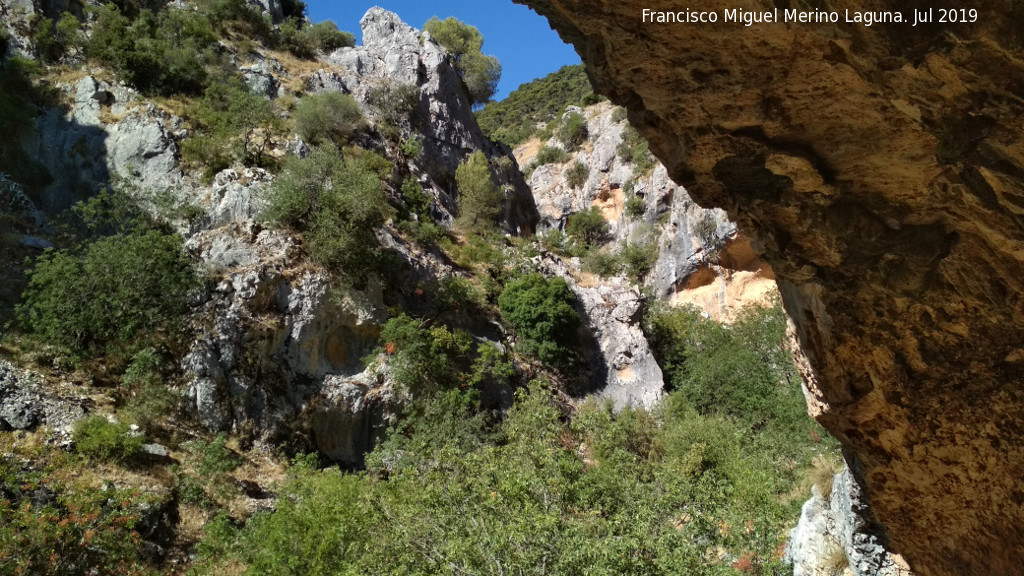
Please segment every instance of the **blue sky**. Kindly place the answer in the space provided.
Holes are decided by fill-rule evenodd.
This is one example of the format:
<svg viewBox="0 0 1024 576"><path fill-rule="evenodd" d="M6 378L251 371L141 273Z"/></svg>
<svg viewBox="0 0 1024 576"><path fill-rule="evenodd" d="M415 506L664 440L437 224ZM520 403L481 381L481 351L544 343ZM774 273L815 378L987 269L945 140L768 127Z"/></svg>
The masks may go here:
<svg viewBox="0 0 1024 576"><path fill-rule="evenodd" d="M359 21L368 9L376 5L396 13L407 23L419 30L432 15L442 19L453 16L480 29L484 37L483 52L495 56L501 61L503 73L495 99L501 99L521 84L546 75L568 64L577 64L581 61L572 47L565 44L549 26L547 20L522 5L512 4L511 0L385 0L372 1L341 0L306 0L308 7L307 14L311 21L333 20L340 29L353 32L361 42Z"/></svg>

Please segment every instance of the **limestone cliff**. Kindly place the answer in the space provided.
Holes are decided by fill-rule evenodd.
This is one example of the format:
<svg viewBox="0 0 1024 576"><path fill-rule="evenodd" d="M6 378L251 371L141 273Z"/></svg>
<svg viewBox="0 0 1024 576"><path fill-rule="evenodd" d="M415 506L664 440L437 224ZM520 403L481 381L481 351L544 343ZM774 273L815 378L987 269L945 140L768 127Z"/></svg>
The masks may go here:
<svg viewBox="0 0 1024 576"><path fill-rule="evenodd" d="M1024 564L1024 488L1024 394L1019 385L1024 375L1024 110L1024 6L1011 0L951 1L945 7L979 10L977 23L941 24L834 24L642 24L641 9L680 9L676 3L599 0L514 0L537 9L581 55L597 90L623 105L673 179L703 205L722 207L744 232L755 237L774 271L805 352L810 412L845 445L847 456L892 544L919 574L1016 574ZM930 7L922 2L836 0L829 9L913 10ZM699 3L702 10L792 8L803 4L768 0Z"/></svg>
<svg viewBox="0 0 1024 576"><path fill-rule="evenodd" d="M672 181L663 165L656 161L648 170L637 170L634 161L621 157L619 150L628 123L616 117L615 107L606 102L581 109L572 106L565 113L579 113L586 119L588 136L581 149L569 152L568 161L537 166L527 178L541 218L540 233L555 228L564 229L572 215L593 206L600 209L610 227L609 243L613 251L628 243L657 243L657 259L640 283L650 287L656 297L666 299L675 304L693 304L717 320L728 320L745 305L765 301L777 293L771 269L762 263L746 238L720 209L705 209L693 202L685 189ZM542 147L566 148L556 136L545 142L531 140L514 150L520 166L529 167ZM577 161L587 167L587 179L578 186L571 186L566 175ZM639 209L627 210L626 204L631 201L640 201Z"/></svg>

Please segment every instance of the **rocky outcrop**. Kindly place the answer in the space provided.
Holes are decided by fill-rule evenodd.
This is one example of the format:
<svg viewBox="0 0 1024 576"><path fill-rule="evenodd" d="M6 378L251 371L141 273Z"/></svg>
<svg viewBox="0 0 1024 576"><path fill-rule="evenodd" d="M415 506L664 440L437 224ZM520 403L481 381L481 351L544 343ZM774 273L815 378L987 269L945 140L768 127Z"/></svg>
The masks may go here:
<svg viewBox="0 0 1024 576"><path fill-rule="evenodd" d="M910 572L902 558L888 553L879 534L879 528L868 509L861 489L846 466L830 480L827 486L813 485L812 498L804 504L799 523L790 533L785 556L786 562L792 564L794 576L832 575L837 576L909 576Z"/></svg>
<svg viewBox="0 0 1024 576"><path fill-rule="evenodd" d="M528 178L541 218L539 233L554 228L564 229L572 215L593 206L598 207L607 220L611 231L609 241L616 250L626 243L658 243L658 258L642 283L652 288L655 295L677 304L693 304L717 320L728 321L744 305L767 302L777 293L772 270L761 261L747 238L738 233L736 226L721 209L701 207L692 200L685 189L671 181L664 166L656 161L650 170L637 175L634 163L621 158L618 151L627 122L615 120L615 107L607 102L583 109L571 107L564 113L581 113L587 121L588 137L580 150L572 153L567 162L538 166ZM565 148L556 137L544 142L531 141L514 151L521 166L529 165L542 146ZM568 185L566 173L577 161L588 168L588 177L582 185L575 187ZM624 207L630 195L642 200L642 214L630 213Z"/></svg>
<svg viewBox="0 0 1024 576"><path fill-rule="evenodd" d="M548 254L534 258L537 269L548 276L556 276L564 278L577 297L577 305L588 336L584 342L587 364L593 373L586 380L597 384L580 391L590 397L611 401L616 409L627 407L653 408L663 396L664 390L663 374L640 327L643 297L636 286L620 278L595 283L582 281L577 271L578 267L569 265L556 256Z"/></svg>
<svg viewBox="0 0 1024 576"><path fill-rule="evenodd" d="M97 80L91 76L87 76L64 88L74 100L70 113L58 108L47 109L36 119L36 130L23 144L30 157L48 169L53 180L42 194L41 208L46 212L55 213L94 193L100 187L119 180L148 195L163 193L181 188L183 176L178 166L176 145L170 134L170 127L181 122L152 105L138 103L138 94L129 88Z"/></svg>
<svg viewBox="0 0 1024 576"><path fill-rule="evenodd" d="M515 234L529 233L538 221L533 198L520 172L510 168L514 165L510 151L488 140L477 126L465 86L444 50L428 36L405 24L393 13L376 7L369 10L361 21L363 40L362 46L340 49L329 56L328 63L341 67L342 72L319 71L311 81L315 90L331 90L351 93L370 113L370 92L385 85L418 87L418 98L406 136L422 139L423 151L409 166L427 192L434 196L438 218L450 224L455 210L455 169L473 151L482 151L492 160L494 176L505 192L501 222L506 231Z"/></svg>
<svg viewBox="0 0 1024 576"><path fill-rule="evenodd" d="M187 398L202 424L213 430L229 430L261 438L306 437L313 448L338 462L357 466L386 426L386 416L395 404L389 396L390 385L366 367L363 360L376 346L381 316L379 294L339 290L325 271L302 270L295 241L287 235L247 223L195 234L186 245L224 279L211 291L196 318L193 345L182 363L188 382Z"/></svg>
<svg viewBox="0 0 1024 576"><path fill-rule="evenodd" d="M806 356L803 363L811 413L840 440L893 546L919 574L1015 574L1024 563L1024 496L1024 388L1024 225L1024 32L1024 7L1010 0L947 2L944 8L978 9L981 17L973 24L846 24L772 24L642 24L642 2L601 0L515 0L537 9L580 52L596 89L629 109L629 115L673 177L702 205L722 207L744 232L755 237L775 275ZM704 10L789 8L790 2L752 0L739 3L705 2ZM924 4L878 0L871 9L910 12ZM828 4L832 10L863 10L863 2L840 0Z"/></svg>
<svg viewBox="0 0 1024 576"><path fill-rule="evenodd" d="M84 399L63 397L43 388L35 375L20 369L5 361L0 361L0 431L9 430L30 430L45 424L53 434L64 440L70 439L73 423L85 416Z"/></svg>
<svg viewBox="0 0 1024 576"><path fill-rule="evenodd" d="M30 36L31 27L35 13L35 2L31 0L4 0L0 5L0 25L7 31L10 36L8 43L8 54L25 55L31 54L32 46Z"/></svg>

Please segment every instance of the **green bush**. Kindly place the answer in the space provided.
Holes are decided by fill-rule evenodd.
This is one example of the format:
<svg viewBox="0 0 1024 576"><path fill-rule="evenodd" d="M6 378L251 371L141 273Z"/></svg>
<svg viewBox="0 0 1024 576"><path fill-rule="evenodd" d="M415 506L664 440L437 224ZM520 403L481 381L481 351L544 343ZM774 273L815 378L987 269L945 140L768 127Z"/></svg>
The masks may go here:
<svg viewBox="0 0 1024 576"><path fill-rule="evenodd" d="M588 136L588 128L586 120L582 114L576 112L572 112L563 116L559 125L557 133L558 140L564 144L568 150L573 151L579 148L586 140Z"/></svg>
<svg viewBox="0 0 1024 576"><path fill-rule="evenodd" d="M731 325L723 325L704 317L698 310L690 308L654 309L648 317L645 326L654 347L663 360L667 376L673 387L699 411L705 414L722 414L760 427L767 423L781 431L777 436L789 444L806 435L806 407L800 384L800 378L785 344L786 316L777 303L772 307L753 306L744 309Z"/></svg>
<svg viewBox="0 0 1024 576"><path fill-rule="evenodd" d="M81 24L73 14L65 11L57 22L48 18L41 17L36 21L33 34L33 44L36 52L42 61L50 63L56 62L66 53L69 48L78 46L82 42Z"/></svg>
<svg viewBox="0 0 1024 576"><path fill-rule="evenodd" d="M309 144L316 145L328 141L340 146L348 141L364 126L364 119L357 103L352 96L336 92L323 92L303 97L296 106L294 112L297 133Z"/></svg>
<svg viewBox="0 0 1024 576"><path fill-rule="evenodd" d="M97 16L85 47L87 55L112 68L123 81L134 86L146 95L202 94L210 82L212 68L228 69L227 61L218 51L218 39L212 22L205 13L178 9L166 9L156 13L143 9L134 20L112 4L107 4L93 9Z"/></svg>
<svg viewBox="0 0 1024 576"><path fill-rule="evenodd" d="M144 441L142 436L131 434L130 428L127 424L110 422L104 416L94 415L80 420L75 423L73 433L73 440L75 451L89 458L105 461L117 461L128 462L138 454Z"/></svg>
<svg viewBox="0 0 1024 576"><path fill-rule="evenodd" d="M577 161L566 172L566 184L571 188L576 189L582 187L586 182L589 176L589 168L581 162Z"/></svg>
<svg viewBox="0 0 1024 576"><path fill-rule="evenodd" d="M417 159L423 150L423 142L422 138L414 136L402 140L401 149L404 156L410 159Z"/></svg>
<svg viewBox="0 0 1024 576"><path fill-rule="evenodd" d="M586 247L592 247L604 242L610 233L610 227L600 209L593 205L590 208L572 215L565 230L571 238Z"/></svg>
<svg viewBox="0 0 1024 576"><path fill-rule="evenodd" d="M571 157L565 151L559 148L551 146L543 146L537 153L533 160L527 166L523 173L528 177L535 170L541 166L549 164L560 164L568 161Z"/></svg>
<svg viewBox="0 0 1024 576"><path fill-rule="evenodd" d="M545 123L556 118L559 113L569 105L582 103L582 99L593 91L582 64L565 67L543 78L521 85L500 102L490 102L475 114L481 128L488 137L514 148L537 133L537 125ZM549 136L540 140L548 140Z"/></svg>
<svg viewBox="0 0 1024 576"><path fill-rule="evenodd" d="M183 252L183 242L181 237L152 230L127 235L102 238L77 251L64 250L48 251L37 259L18 311L22 324L38 334L45 341L79 355L120 352L127 355L174 335L177 323L188 307L187 296L199 284L194 265Z"/></svg>
<svg viewBox="0 0 1024 576"><path fill-rule="evenodd" d="M214 82L207 87L201 100L189 110L189 117L196 128L196 133L182 145L182 158L187 164L203 169L205 179L210 180L219 171L229 166L232 160L248 165L264 165L268 160L265 153L282 126L281 121L269 100L252 92L240 78L235 77L222 81Z"/></svg>
<svg viewBox="0 0 1024 576"><path fill-rule="evenodd" d="M649 147L648 143L639 133L636 129L631 126L627 126L623 131L621 141L617 148L617 155L625 162L633 163L633 180L644 176L654 167L654 161L649 151Z"/></svg>
<svg viewBox="0 0 1024 576"><path fill-rule="evenodd" d="M752 432L726 419L699 415L676 397L657 413L626 409L618 413L595 403L585 404L568 423L548 389L536 382L519 392L505 419L492 424L478 409L478 395L453 390L416 403L367 459L369 474L340 473L337 469L317 470L301 459L291 468L276 511L253 517L241 531L222 520L212 524L199 550L205 574L223 573L227 565L261 574L450 574L454 565L466 574L515 573L537 573L539 567L552 574L619 574L712 576L739 573L730 558L746 558L744 573L768 576L784 572L777 550L799 514L799 505L786 504L786 493L794 487L777 473L768 458L750 455Z"/></svg>
<svg viewBox="0 0 1024 576"><path fill-rule="evenodd" d="M430 221L429 215L429 211L431 204L431 198L424 192L422 187L416 179L410 177L404 180L401 187L401 192L402 198L409 213L418 215L423 222Z"/></svg>
<svg viewBox="0 0 1024 576"><path fill-rule="evenodd" d="M377 122L376 127L384 137L396 143L400 141L404 127L411 122L412 116L419 102L420 90L416 85L407 85L388 82L371 90L368 94L368 104L375 112Z"/></svg>
<svg viewBox="0 0 1024 576"><path fill-rule="evenodd" d="M522 353L535 355L546 364L564 369L570 368L577 362L579 342L577 332L581 323L580 318L574 307L575 296L564 280L558 277L547 279L538 274L530 274L509 283L499 296L498 303L502 318L512 326L520 338Z"/></svg>
<svg viewBox="0 0 1024 576"><path fill-rule="evenodd" d="M646 211L646 205L644 199L635 195L630 195L625 203L625 211L628 216L635 218L639 218L643 217Z"/></svg>
<svg viewBox="0 0 1024 576"><path fill-rule="evenodd" d="M312 38L314 43L319 50L329 53L344 47L351 47L355 46L355 36L351 33L339 30L333 21L328 20L311 24L308 28L308 35Z"/></svg>
<svg viewBox="0 0 1024 576"><path fill-rule="evenodd" d="M386 221L389 211L380 176L363 161L351 155L342 158L333 146L317 146L307 158L288 158L283 170L270 189L265 218L304 231L309 252L315 260L327 267L335 267L358 283L364 282L377 266L377 241L373 230Z"/></svg>
<svg viewBox="0 0 1024 576"><path fill-rule="evenodd" d="M423 30L431 35L431 38L444 48L452 58L455 67L467 87L472 104L487 103L496 91L501 74L501 65L497 58L482 54L483 38L478 29L453 17L443 20L433 17L425 23Z"/></svg>
<svg viewBox="0 0 1024 576"><path fill-rule="evenodd" d="M611 118L613 123L617 123L621 122L627 118L627 110L623 107L619 106L614 109Z"/></svg>
<svg viewBox="0 0 1024 576"><path fill-rule="evenodd" d="M626 273L631 277L639 280L646 276L648 272L652 269L658 258L658 244L655 242L646 242L644 243L626 243L621 250L620 254Z"/></svg>
<svg viewBox="0 0 1024 576"><path fill-rule="evenodd" d="M276 36L277 44L300 58L313 59L319 50L329 53L343 47L351 47L355 45L355 36L351 33L338 30L337 26L334 22L329 20L308 25L301 16L287 18L278 28Z"/></svg>
<svg viewBox="0 0 1024 576"><path fill-rule="evenodd" d="M456 224L462 230L467 233L479 234L494 230L501 210L502 190L494 183L487 158L481 151L475 151L457 169L456 174L459 214Z"/></svg>
<svg viewBox="0 0 1024 576"><path fill-rule="evenodd" d="M167 385L164 374L167 370L165 362L153 348L146 348L136 353L121 380L121 385L129 397L125 407L125 412L134 423L147 433L153 434L165 418L171 417L178 398Z"/></svg>
<svg viewBox="0 0 1024 576"><path fill-rule="evenodd" d="M559 253L564 249L566 242L566 236L559 228L552 228L546 232L541 239L541 245L548 251Z"/></svg>
<svg viewBox="0 0 1024 576"><path fill-rule="evenodd" d="M472 335L461 330L451 330L444 326L431 326L426 322L402 314L391 319L382 327L380 340L388 357L388 364L395 381L414 397L439 390L455 388L467 384L474 351Z"/></svg>
<svg viewBox="0 0 1024 576"><path fill-rule="evenodd" d="M238 468L242 463L242 459L226 446L227 440L224 434L220 434L210 441L197 440L191 443L190 449L199 456L197 470L200 477L207 478L231 472Z"/></svg>
<svg viewBox="0 0 1024 576"><path fill-rule="evenodd" d="M607 251L594 249L589 251L584 258L583 265L583 270L604 277L614 276L618 274L622 271L623 263L619 255Z"/></svg>

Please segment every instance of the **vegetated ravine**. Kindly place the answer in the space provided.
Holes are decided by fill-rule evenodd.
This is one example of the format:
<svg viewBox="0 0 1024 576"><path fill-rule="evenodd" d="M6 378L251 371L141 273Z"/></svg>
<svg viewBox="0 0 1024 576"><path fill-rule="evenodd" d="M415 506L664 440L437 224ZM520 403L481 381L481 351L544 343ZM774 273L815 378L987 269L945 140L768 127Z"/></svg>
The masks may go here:
<svg viewBox="0 0 1024 576"><path fill-rule="evenodd" d="M597 90L628 109L630 121L649 139L652 151L702 205L718 206L758 241L775 274L807 359L802 369L812 393L811 414L838 438L893 546L921 574L1011 574L1024 565L1024 493L1019 482L1024 471L1021 386L1024 358L1021 199L1024 188L1022 6L1014 1L948 2L940 8L978 15L969 21L866 25L846 22L805 24L642 24L641 11L658 5L604 0L515 0L536 9L580 53ZM939 7L920 2L856 2L829 2L827 9L899 11L909 20L912 11ZM704 2L702 11L811 9L802 4L761 0L742 3Z"/></svg>
<svg viewBox="0 0 1024 576"><path fill-rule="evenodd" d="M0 125L11 137L0 143L0 323L0 561L14 574L287 573L318 574L737 574L898 573L902 570L830 436L807 416L801 377L813 378L823 350L811 342L812 363L796 367L774 283L778 273L792 312L795 268L776 257L777 272L758 253L778 256L782 236L745 237L736 221L759 233L757 210L800 212L771 170L813 168L842 183L797 141L753 170L741 154L709 171L740 192L756 181L765 197L749 211L701 208L669 175L702 186L668 150L657 119L602 82L597 86L631 108L629 112L594 93L581 67L568 67L474 113L491 96L500 69L477 30L454 19L428 21L421 32L378 7L361 20L362 44L330 23L309 23L302 2L36 3L3 0ZM900 247L932 227L899 223L911 236L890 238L877 255L911 279L924 260ZM728 138L772 144L774 132L737 124ZM862 453L851 451L854 474L870 471ZM863 210L850 210L847 224L870 221ZM978 173L983 180L1010 169L1000 164ZM686 138L711 138L706 128L692 127ZM806 241L792 231L794 258ZM852 431L832 428L849 443Z"/></svg>

